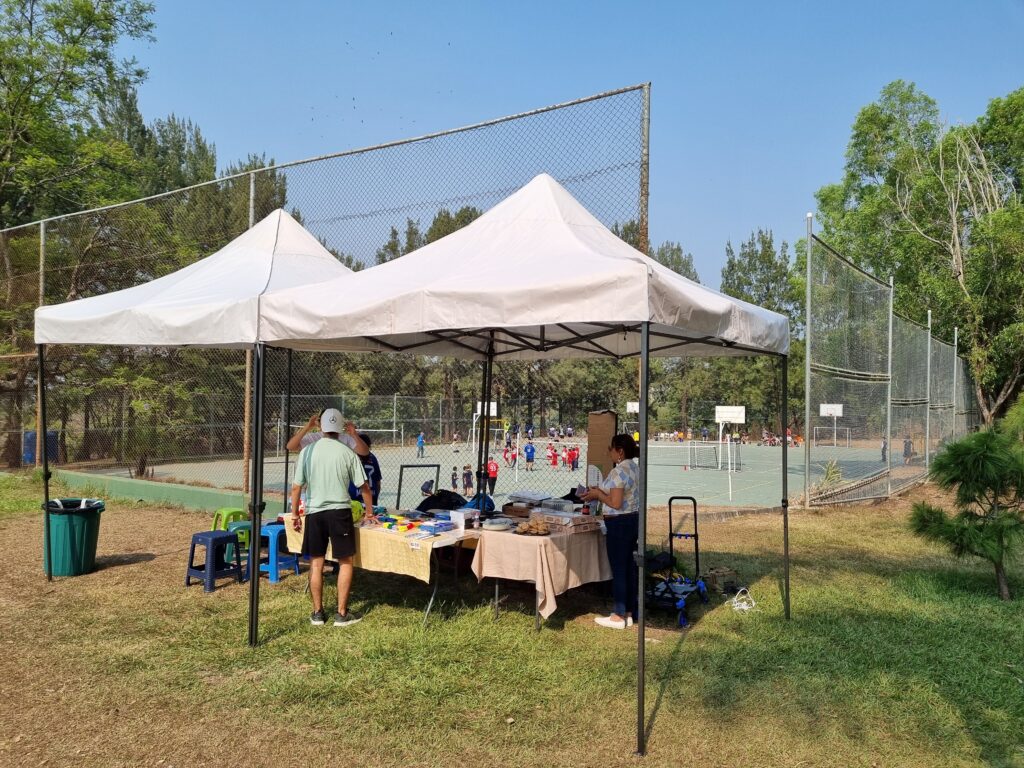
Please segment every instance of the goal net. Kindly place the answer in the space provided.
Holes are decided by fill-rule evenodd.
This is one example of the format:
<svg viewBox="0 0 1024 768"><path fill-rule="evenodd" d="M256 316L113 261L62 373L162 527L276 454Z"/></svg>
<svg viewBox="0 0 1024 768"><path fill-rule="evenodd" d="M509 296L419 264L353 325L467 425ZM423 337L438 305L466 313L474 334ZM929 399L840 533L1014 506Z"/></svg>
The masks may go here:
<svg viewBox="0 0 1024 768"><path fill-rule="evenodd" d="M648 445L648 464L655 466L670 466L693 470L732 470L737 471L742 469L741 445L739 443L689 441L676 444Z"/></svg>
<svg viewBox="0 0 1024 768"><path fill-rule="evenodd" d="M849 427L814 426L813 431L813 447L851 447L851 431Z"/></svg>

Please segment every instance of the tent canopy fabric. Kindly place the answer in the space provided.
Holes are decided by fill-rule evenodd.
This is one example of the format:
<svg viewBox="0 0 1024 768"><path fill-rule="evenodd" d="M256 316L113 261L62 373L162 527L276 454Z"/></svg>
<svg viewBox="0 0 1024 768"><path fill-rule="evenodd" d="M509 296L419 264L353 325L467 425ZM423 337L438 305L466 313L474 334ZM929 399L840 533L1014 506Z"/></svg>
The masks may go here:
<svg viewBox="0 0 1024 768"><path fill-rule="evenodd" d="M683 277L628 245L602 224L549 175L543 173L469 225L396 260L347 277L344 287L335 281L296 290L273 291L263 298L262 339L271 345L307 350L340 351L390 350L473 358L484 356L493 340L495 357L505 359L532 359L546 357L629 357L640 353L639 324L650 322L652 356L709 356L789 353L788 318L722 294Z"/></svg>
<svg viewBox="0 0 1024 768"><path fill-rule="evenodd" d="M35 339L37 344L97 344L121 346L179 346L247 347L259 341L260 297L267 292L349 277L353 273L336 259L316 238L284 210L278 209L212 255L163 277L132 288L37 309L35 313Z"/></svg>

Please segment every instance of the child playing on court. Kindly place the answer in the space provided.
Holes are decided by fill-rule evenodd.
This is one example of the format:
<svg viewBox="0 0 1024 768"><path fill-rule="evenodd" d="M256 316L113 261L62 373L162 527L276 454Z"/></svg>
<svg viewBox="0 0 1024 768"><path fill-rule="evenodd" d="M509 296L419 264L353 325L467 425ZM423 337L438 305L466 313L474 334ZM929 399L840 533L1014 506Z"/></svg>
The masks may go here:
<svg viewBox="0 0 1024 768"><path fill-rule="evenodd" d="M457 466L453 466L451 474L451 487L452 491L457 493L458 489L458 470Z"/></svg>
<svg viewBox="0 0 1024 768"><path fill-rule="evenodd" d="M463 486L464 488L463 495L470 496L473 494L473 473L470 465L466 464L463 469Z"/></svg>

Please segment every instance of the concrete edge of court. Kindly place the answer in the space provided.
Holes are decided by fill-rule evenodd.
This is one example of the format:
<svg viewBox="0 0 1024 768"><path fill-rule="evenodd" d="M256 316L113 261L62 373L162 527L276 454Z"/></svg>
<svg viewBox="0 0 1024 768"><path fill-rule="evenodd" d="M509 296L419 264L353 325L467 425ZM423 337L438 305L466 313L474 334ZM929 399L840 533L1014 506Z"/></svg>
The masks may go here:
<svg viewBox="0 0 1024 768"><path fill-rule="evenodd" d="M213 511L223 507L245 507L246 497L239 491L225 490L95 474L59 469L54 474L71 489L87 489L99 491L106 497L138 501L162 503L203 511Z"/></svg>
<svg viewBox="0 0 1024 768"><path fill-rule="evenodd" d="M167 504L202 511L214 511L223 507L245 507L246 497L239 491L194 486L57 469L53 474L73 490L86 489L101 494L108 499L119 499ZM732 509L699 510L699 520L707 522L723 522L729 519L748 515L781 514L782 507L744 507ZM652 509L665 505L652 505Z"/></svg>

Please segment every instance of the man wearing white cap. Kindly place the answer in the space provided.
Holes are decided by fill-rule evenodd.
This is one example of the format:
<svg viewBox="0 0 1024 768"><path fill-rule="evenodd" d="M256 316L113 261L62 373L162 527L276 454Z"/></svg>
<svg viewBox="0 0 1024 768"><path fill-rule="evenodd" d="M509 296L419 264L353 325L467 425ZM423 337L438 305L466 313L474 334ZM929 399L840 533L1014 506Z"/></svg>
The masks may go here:
<svg viewBox="0 0 1024 768"><path fill-rule="evenodd" d="M306 488L308 501L305 508L305 519L296 517L296 528L304 528L302 553L310 558L310 589L314 606L310 619L312 625L323 625L326 621L322 603L323 571L328 542L331 546L333 557L339 564L338 583L338 605L334 626L347 626L360 621L362 617L347 608L353 573L353 558L356 552L355 529L348 490L350 482L358 489L368 514L373 511L372 492L360 459L356 452L341 440L342 416L336 409L328 408L320 417L321 439L311 440L299 453L291 496L292 509L298 509L302 489Z"/></svg>
<svg viewBox="0 0 1024 768"><path fill-rule="evenodd" d="M351 421L343 422L343 417L337 409L329 408L311 416L307 423L290 438L286 446L287 450L291 452L296 452L322 438L325 432L322 427L323 419L330 411L332 420L329 424L335 433L339 433L339 440L363 458L370 454L369 446L360 438L355 426ZM313 431L318 425L322 426L320 432ZM343 424L342 429L337 428Z"/></svg>

